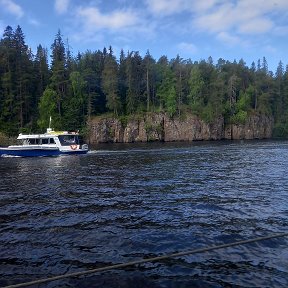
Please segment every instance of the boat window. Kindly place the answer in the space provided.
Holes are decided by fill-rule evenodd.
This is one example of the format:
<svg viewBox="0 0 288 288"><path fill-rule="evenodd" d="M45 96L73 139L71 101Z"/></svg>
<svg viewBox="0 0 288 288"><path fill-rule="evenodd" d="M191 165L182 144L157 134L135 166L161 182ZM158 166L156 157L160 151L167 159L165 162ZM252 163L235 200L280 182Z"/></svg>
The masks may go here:
<svg viewBox="0 0 288 288"><path fill-rule="evenodd" d="M49 140L50 144L55 144L54 138L50 138Z"/></svg>
<svg viewBox="0 0 288 288"><path fill-rule="evenodd" d="M43 138L42 140L42 144L48 144L48 140L50 139L47 138Z"/></svg>
<svg viewBox="0 0 288 288"><path fill-rule="evenodd" d="M78 137L77 135L60 135L59 138L59 140L62 146L67 146L75 144L79 144Z"/></svg>
<svg viewBox="0 0 288 288"><path fill-rule="evenodd" d="M26 139L30 142L30 145L39 145L40 141L40 139L38 138L33 138L29 139L30 140Z"/></svg>

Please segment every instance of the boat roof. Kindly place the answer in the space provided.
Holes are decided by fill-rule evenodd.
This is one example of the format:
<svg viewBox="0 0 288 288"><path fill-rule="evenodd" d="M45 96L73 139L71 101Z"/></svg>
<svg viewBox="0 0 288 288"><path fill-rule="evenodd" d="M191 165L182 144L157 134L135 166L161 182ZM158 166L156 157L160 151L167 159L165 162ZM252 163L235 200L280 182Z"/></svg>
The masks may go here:
<svg viewBox="0 0 288 288"><path fill-rule="evenodd" d="M24 139L41 138L47 138L56 137L62 135L70 135L68 136L75 135L79 135L78 132L60 131L55 131L50 128L48 128L46 133L42 134L24 134L20 133L17 138L18 139Z"/></svg>

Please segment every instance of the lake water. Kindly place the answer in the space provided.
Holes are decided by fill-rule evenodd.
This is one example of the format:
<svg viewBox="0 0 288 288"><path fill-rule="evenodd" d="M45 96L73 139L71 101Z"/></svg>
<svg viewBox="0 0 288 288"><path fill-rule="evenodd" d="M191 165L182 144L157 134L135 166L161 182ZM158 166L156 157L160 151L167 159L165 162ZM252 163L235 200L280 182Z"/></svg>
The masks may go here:
<svg viewBox="0 0 288 288"><path fill-rule="evenodd" d="M85 155L50 158L0 158L0 287L68 273L80 271L183 251L287 232L288 212L288 141L255 141L225 142L165 143L125 145L103 145ZM33 287L140 287L288 287L288 236L204 253L174 258L95 274L55 281Z"/></svg>

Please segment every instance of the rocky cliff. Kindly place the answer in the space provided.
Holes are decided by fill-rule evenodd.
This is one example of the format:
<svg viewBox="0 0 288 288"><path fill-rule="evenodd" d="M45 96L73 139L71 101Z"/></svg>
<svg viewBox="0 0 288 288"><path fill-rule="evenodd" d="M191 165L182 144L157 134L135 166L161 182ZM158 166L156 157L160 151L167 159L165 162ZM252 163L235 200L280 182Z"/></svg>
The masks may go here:
<svg viewBox="0 0 288 288"><path fill-rule="evenodd" d="M245 124L237 125L225 125L222 117L214 120L213 124L209 124L194 115L188 115L184 118L171 118L162 113L149 113L141 117L133 118L124 122L114 118L110 118L96 117L91 120L89 124L89 140L90 144L110 142L121 142L125 143L136 142L159 141L195 141L199 140L244 139L263 139L272 137L273 119L270 117L262 115L251 115L247 120Z"/></svg>

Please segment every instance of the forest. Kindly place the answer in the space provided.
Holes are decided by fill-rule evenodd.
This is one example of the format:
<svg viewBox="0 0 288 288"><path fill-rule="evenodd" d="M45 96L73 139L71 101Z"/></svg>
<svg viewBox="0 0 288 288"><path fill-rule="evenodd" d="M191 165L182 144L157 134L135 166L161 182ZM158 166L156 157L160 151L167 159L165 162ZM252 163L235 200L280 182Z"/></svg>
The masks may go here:
<svg viewBox="0 0 288 288"><path fill-rule="evenodd" d="M11 137L21 132L45 132L51 115L54 129L80 130L85 132L88 120L97 115L112 116L124 120L144 113L163 112L172 117L185 117L188 113L196 115L210 124L219 117L224 117L226 123L240 124L245 122L248 116L254 113L272 116L274 120L274 137L288 137L288 66L279 61L276 72L269 71L266 57L261 57L248 67L243 59L231 62L221 58L214 62L212 57L196 61L182 59L179 55L172 59L162 56L157 60L148 52L142 57L138 51L122 51L117 59L111 47L71 55L69 45L65 44L59 29L50 47L50 56L48 49L39 44L35 56L25 41L25 36L19 24L14 31L11 26L7 26L0 41L0 132Z"/></svg>

